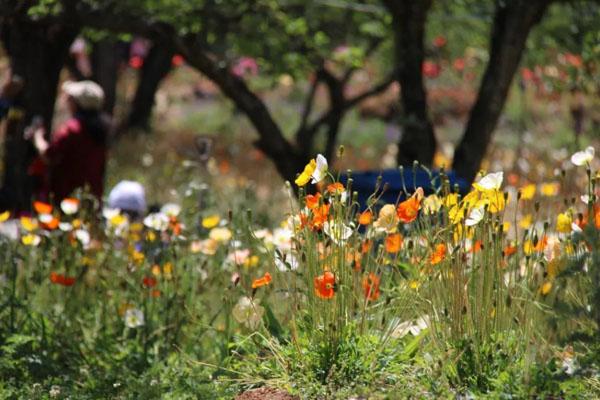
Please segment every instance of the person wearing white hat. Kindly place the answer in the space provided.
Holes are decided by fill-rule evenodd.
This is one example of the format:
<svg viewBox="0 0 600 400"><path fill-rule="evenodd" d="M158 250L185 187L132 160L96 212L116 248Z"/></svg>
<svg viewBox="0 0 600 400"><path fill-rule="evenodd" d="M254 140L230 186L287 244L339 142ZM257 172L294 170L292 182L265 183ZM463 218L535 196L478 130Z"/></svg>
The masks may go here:
<svg viewBox="0 0 600 400"><path fill-rule="evenodd" d="M109 125L101 111L104 100L104 93L101 87L93 81L86 80L77 82L67 81L62 86L62 90L66 97L66 103L72 117L54 132L50 141L45 140L43 128L35 129L31 136L34 145L40 155L32 164L29 169L30 174L37 177L40 184L35 196L42 200L60 202L63 198L67 197L77 188L89 188L92 194L101 199L103 195L108 133Z"/></svg>
<svg viewBox="0 0 600 400"><path fill-rule="evenodd" d="M111 191L108 198L108 207L112 209L118 209L128 214L133 218L140 218L145 214L147 206L144 187L139 182L124 180L115 185Z"/></svg>

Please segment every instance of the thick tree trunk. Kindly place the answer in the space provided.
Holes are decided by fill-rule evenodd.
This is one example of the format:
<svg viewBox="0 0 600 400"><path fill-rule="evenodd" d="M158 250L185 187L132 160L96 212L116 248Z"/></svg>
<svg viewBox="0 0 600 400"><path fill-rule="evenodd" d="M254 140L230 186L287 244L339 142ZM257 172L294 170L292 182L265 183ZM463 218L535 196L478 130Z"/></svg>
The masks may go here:
<svg viewBox="0 0 600 400"><path fill-rule="evenodd" d="M137 127L145 129L149 128L152 112L155 102L155 96L161 82L168 74L171 69L171 60L174 53L172 46L164 44L159 42L155 42L144 61L134 99L125 125L127 128L132 127Z"/></svg>
<svg viewBox="0 0 600 400"><path fill-rule="evenodd" d="M540 21L551 0L512 0L498 3L495 14L491 33L490 56L480 87L477 99L471 110L464 134L455 152L453 167L457 174L471 183L474 179L485 155L493 133L501 113L509 91L513 77L519 65L526 41L532 27Z"/></svg>
<svg viewBox="0 0 600 400"><path fill-rule="evenodd" d="M119 57L119 52L117 46L117 40L109 37L94 43L92 48L91 61L93 74L92 79L98 83L103 88L105 96L103 111L112 116L116 100L116 91L118 75Z"/></svg>
<svg viewBox="0 0 600 400"><path fill-rule="evenodd" d="M18 118L11 118L7 126L4 149L2 193L2 206L14 210L22 210L29 209L33 187L33 183L27 172L29 166L35 154L31 144L23 138L24 128L30 124L34 116L42 117L46 132L50 132L60 72L62 68L70 46L78 31L74 28L68 28L58 25L31 22L24 17L2 20L2 41L10 59L12 73L24 79L24 87L15 100L16 108L22 110L22 115Z"/></svg>
<svg viewBox="0 0 600 400"><path fill-rule="evenodd" d="M401 102L403 111L402 120L402 134L399 145L398 160L398 165L412 165L415 160L429 167L432 163L436 147L436 142L433 127L428 115L427 97L422 74L422 66L425 54L424 49L424 39L427 14L432 2L431 0L384 0L385 5L391 13L394 33L394 42L398 72L398 78L401 88Z"/></svg>

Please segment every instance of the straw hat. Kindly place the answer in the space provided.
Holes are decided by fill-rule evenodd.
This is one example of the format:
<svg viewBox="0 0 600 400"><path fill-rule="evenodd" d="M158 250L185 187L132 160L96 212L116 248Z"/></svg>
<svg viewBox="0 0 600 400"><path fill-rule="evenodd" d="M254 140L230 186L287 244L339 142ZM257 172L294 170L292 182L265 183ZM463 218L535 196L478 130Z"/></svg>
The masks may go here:
<svg viewBox="0 0 600 400"><path fill-rule="evenodd" d="M85 80L83 81L67 81L63 83L62 90L68 95L82 108L86 110L101 110L104 100L104 90L96 83L89 80Z"/></svg>

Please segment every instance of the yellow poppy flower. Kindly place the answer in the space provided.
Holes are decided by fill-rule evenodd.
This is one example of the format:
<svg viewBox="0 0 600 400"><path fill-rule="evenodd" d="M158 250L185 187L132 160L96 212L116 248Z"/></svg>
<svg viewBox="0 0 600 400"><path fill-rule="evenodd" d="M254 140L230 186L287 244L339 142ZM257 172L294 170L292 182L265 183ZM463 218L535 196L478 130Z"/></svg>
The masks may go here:
<svg viewBox="0 0 600 400"><path fill-rule="evenodd" d="M202 218L202 226L207 229L211 229L217 226L221 220L220 216L215 214L207 217Z"/></svg>
<svg viewBox="0 0 600 400"><path fill-rule="evenodd" d="M3 222L5 222L10 216L10 211L5 211L1 213L0 214L0 223Z"/></svg>
<svg viewBox="0 0 600 400"><path fill-rule="evenodd" d="M570 214L566 212L564 213L559 213L557 217L556 228L559 233L567 233L571 232L572 228L571 228L573 220Z"/></svg>
<svg viewBox="0 0 600 400"><path fill-rule="evenodd" d="M298 177L295 181L296 185L301 186L303 186L307 184L310 180L317 166L316 161L315 159L311 159L310 161L305 167L303 171Z"/></svg>
<svg viewBox="0 0 600 400"><path fill-rule="evenodd" d="M41 237L37 235L33 234L26 234L28 235L24 235L21 239L22 243L27 246L38 246L41 241Z"/></svg>
<svg viewBox="0 0 600 400"><path fill-rule="evenodd" d="M552 288L552 282L550 281L545 281L542 285L540 289L541 294L545 296L545 295L549 294Z"/></svg>
<svg viewBox="0 0 600 400"><path fill-rule="evenodd" d="M519 222L519 226L523 229L527 229L531 226L533 222L533 218L531 214L527 214L521 218Z"/></svg>
<svg viewBox="0 0 600 400"><path fill-rule="evenodd" d="M461 222L464 218L465 212L465 207L460 206L458 205L454 205L449 211L448 215L450 220L452 224L457 224Z"/></svg>
<svg viewBox="0 0 600 400"><path fill-rule="evenodd" d="M526 200L531 200L535 196L536 190L536 185L534 184L529 184L527 185L526 185L520 189L521 195L521 199Z"/></svg>
<svg viewBox="0 0 600 400"><path fill-rule="evenodd" d="M442 201L437 195L433 194L429 196L428 196L424 199L422 204L423 210L424 213L429 214L435 214L440 209L442 205Z"/></svg>
<svg viewBox="0 0 600 400"><path fill-rule="evenodd" d="M555 182L551 182L553 183L545 183L541 185L540 190L540 191L543 196L550 197L557 195L559 191L559 184Z"/></svg>
<svg viewBox="0 0 600 400"><path fill-rule="evenodd" d="M228 228L224 227L216 227L218 228L213 228L209 233L209 238L215 241L220 242L225 242L230 240L232 236L231 232Z"/></svg>
<svg viewBox="0 0 600 400"><path fill-rule="evenodd" d="M29 217L21 217L20 220L22 228L27 231L31 232L38 228L38 224L37 220Z"/></svg>
<svg viewBox="0 0 600 400"><path fill-rule="evenodd" d="M152 268L151 271L153 275L158 277L162 274L160 266L155 264Z"/></svg>
<svg viewBox="0 0 600 400"><path fill-rule="evenodd" d="M445 207L450 208L458 203L458 194L456 193L450 193L444 198L443 203Z"/></svg>

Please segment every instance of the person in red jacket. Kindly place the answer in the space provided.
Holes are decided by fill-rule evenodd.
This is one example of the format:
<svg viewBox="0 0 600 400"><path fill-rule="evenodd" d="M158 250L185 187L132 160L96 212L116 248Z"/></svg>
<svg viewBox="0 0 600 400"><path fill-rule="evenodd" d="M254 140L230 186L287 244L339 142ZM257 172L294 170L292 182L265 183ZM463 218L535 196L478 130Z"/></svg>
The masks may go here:
<svg viewBox="0 0 600 400"><path fill-rule="evenodd" d="M40 182L37 197L41 200L59 202L70 195L77 188L87 188L100 200L103 194L104 186L104 176L107 152L107 139L109 126L101 111L104 99L103 89L93 81L80 81L78 82L65 82L62 87L63 92L67 95L67 105L71 114L70 118L52 134L52 139L48 142L45 138L43 128L36 129L32 136L34 146L39 151L39 156L30 167L30 174L38 177Z"/></svg>

